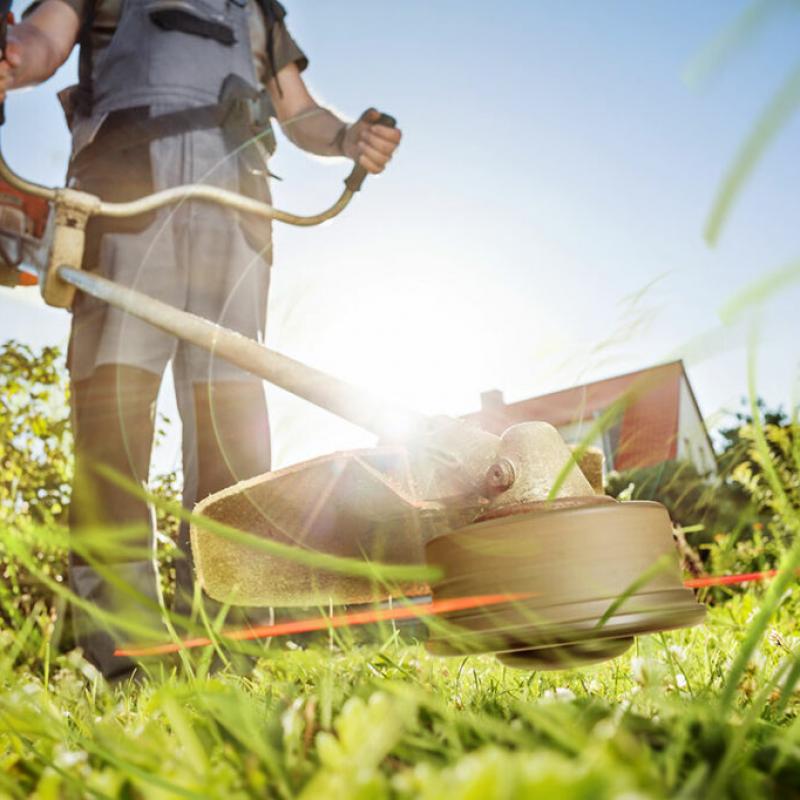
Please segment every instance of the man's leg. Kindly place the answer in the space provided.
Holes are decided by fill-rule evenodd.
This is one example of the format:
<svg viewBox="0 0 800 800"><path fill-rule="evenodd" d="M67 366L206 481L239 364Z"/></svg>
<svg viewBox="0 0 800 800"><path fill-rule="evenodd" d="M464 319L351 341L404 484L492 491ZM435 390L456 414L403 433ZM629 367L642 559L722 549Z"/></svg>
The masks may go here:
<svg viewBox="0 0 800 800"><path fill-rule="evenodd" d="M181 342L173 362L179 406L184 426L184 473L187 477L183 503L188 507L212 493L269 470L270 462L269 430L263 383L246 371L202 349ZM193 201L187 205L188 223L175 235L181 267L188 279L185 309L256 341L264 341L271 258L269 223L260 221L257 247L243 232L240 220L227 209ZM239 162L228 152L225 139L218 131L197 131L190 134L191 147L185 148L182 177L185 182L206 181L236 191L239 187ZM185 557L178 570L184 601L176 606L185 609L186 593L194 585L188 526L183 524L179 541ZM207 165L215 165L210 175Z"/></svg>
<svg viewBox="0 0 800 800"><path fill-rule="evenodd" d="M263 386L259 381L228 381L194 385L180 379L176 370L176 384L184 427L184 473L195 476L191 485L187 482L184 504L191 508L197 501L238 482L267 472L270 468L270 437L268 415ZM184 557L176 565L178 588L183 599L177 607L185 612L193 590L193 569L188 525L184 522L180 528L179 545Z"/></svg>
<svg viewBox="0 0 800 800"><path fill-rule="evenodd" d="M257 381L244 382L230 381L194 386L198 465L198 500L240 481L262 474L270 470L270 435L267 408L263 385Z"/></svg>
<svg viewBox="0 0 800 800"><path fill-rule="evenodd" d="M159 618L156 590L156 576L150 554L152 531L152 515L146 502L102 473L97 468L108 470L132 484L141 486L147 479L154 429L155 404L161 379L159 375L143 369L119 365L102 365L89 377L72 383L72 400L75 443L75 472L70 510L70 526L73 542L70 564L70 584L74 593L100 611L156 631ZM75 606L76 635L87 656L108 678L129 672L134 666L129 660L113 656L114 648L121 642L139 638L136 633L96 617L88 610Z"/></svg>

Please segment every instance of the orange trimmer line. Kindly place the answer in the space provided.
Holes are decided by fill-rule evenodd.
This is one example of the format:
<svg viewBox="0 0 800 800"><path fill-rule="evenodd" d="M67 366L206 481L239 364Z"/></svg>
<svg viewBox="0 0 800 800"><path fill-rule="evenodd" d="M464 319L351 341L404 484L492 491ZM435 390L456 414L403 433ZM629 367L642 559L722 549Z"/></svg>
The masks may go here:
<svg viewBox="0 0 800 800"><path fill-rule="evenodd" d="M531 593L488 595L442 600L420 605L385 609L376 609L327 617L320 617L226 632L220 637L232 641L264 639L328 629L363 625L378 622L433 616L450 612L529 599L535 595ZM115 651L114 656L138 657L164 655L182 650L211 646L212 640L205 637L191 639L151 646L122 648ZM778 569L760 572L693 578L684 581L684 586L693 589L766 580L777 576Z"/></svg>
<svg viewBox="0 0 800 800"><path fill-rule="evenodd" d="M779 570L770 570L768 571L716 576L711 576L695 578L684 581L684 586L692 589L723 585L730 585L765 580L775 577L779 572ZM798 570L796 574L800 574Z"/></svg>
<svg viewBox="0 0 800 800"><path fill-rule="evenodd" d="M235 641L269 638L329 629L362 625L379 622L423 617L529 599L535 595L531 593L485 595L434 601L426 604L401 606L397 608L375 609L326 617L316 617L308 619L231 631L221 634L220 638ZM209 646L214 642L206 636L145 647L131 647L116 649L114 656L140 657L170 654L182 650Z"/></svg>

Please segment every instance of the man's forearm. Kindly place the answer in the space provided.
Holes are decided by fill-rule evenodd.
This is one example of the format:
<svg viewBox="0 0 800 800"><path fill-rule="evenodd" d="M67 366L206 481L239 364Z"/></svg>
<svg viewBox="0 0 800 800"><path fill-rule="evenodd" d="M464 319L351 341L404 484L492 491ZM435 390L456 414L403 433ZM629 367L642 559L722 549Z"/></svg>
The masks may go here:
<svg viewBox="0 0 800 800"><path fill-rule="evenodd" d="M344 139L348 124L331 111L319 105L308 90L295 63L289 63L267 85L282 130L295 145L308 152L324 156L340 156L345 154Z"/></svg>
<svg viewBox="0 0 800 800"><path fill-rule="evenodd" d="M281 122L281 127L286 136L297 146L308 152L323 156L341 156L345 154L344 147L344 140L347 129L347 123L329 110L318 105L314 105Z"/></svg>
<svg viewBox="0 0 800 800"><path fill-rule="evenodd" d="M9 40L18 44L20 48L21 60L19 66L15 68L13 75L13 84L15 89L38 84L43 82L53 75L62 63L61 54L51 39L36 26L23 21L9 30Z"/></svg>
<svg viewBox="0 0 800 800"><path fill-rule="evenodd" d="M296 65L292 63L283 68L267 85L281 127L291 141L306 151L325 156L345 156L358 163L371 173L378 173L383 170L400 142L401 134L399 130L381 124L380 115L375 109L367 109L355 123L348 124L331 111L319 105L309 93Z"/></svg>
<svg viewBox="0 0 800 800"><path fill-rule="evenodd" d="M75 44L80 27L80 18L73 8L60 0L45 0L20 23L9 27L7 47L0 65L0 91L4 94L7 89L39 84L51 77L66 60Z"/></svg>

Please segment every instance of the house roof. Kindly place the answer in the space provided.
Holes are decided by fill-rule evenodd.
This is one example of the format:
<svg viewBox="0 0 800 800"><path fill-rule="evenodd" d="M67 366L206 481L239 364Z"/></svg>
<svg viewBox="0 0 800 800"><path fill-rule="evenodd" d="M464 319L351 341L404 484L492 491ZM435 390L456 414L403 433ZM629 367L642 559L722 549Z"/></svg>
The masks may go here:
<svg viewBox="0 0 800 800"><path fill-rule="evenodd" d="M685 374L682 362L677 361L577 386L509 404L504 404L499 393L478 412L467 415L466 418L480 424L484 428L500 435L509 425L533 419L546 421L558 428L586 419L592 420L596 415L615 404L619 404L621 410L636 398L653 391L664 385L670 385Z"/></svg>
<svg viewBox="0 0 800 800"><path fill-rule="evenodd" d="M677 456L680 419L680 385L683 378L698 418L702 423L702 416L682 361L678 360L558 391L506 405L499 390L482 394L482 410L464 417L487 430L500 436L511 425L532 420L542 420L560 428L584 421L595 423L602 414L608 415L599 424L613 426L617 418L621 421L615 445L615 468L623 469L661 463ZM712 457L714 452L710 437L703 427Z"/></svg>

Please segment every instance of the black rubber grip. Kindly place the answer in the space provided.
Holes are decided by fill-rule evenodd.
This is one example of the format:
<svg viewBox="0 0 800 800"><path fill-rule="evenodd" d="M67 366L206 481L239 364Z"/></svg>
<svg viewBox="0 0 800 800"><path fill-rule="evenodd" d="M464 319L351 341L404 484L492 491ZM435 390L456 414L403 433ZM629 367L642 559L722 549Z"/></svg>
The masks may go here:
<svg viewBox="0 0 800 800"><path fill-rule="evenodd" d="M345 180L345 186L352 192L358 192L361 188L368 174L367 170L363 166L356 164L350 174ZM376 122L370 124L377 125L381 125L386 127L395 128L397 125L396 119L390 115L382 113Z"/></svg>

